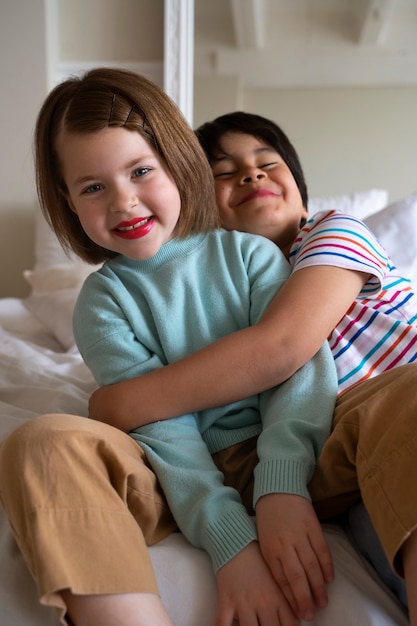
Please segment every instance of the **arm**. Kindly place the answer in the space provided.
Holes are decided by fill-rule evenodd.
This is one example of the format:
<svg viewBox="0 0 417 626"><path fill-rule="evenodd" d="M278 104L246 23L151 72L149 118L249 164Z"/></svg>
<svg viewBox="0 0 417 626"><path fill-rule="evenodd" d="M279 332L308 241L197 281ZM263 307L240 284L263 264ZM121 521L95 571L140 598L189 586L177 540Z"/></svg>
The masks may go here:
<svg viewBox="0 0 417 626"><path fill-rule="evenodd" d="M97 390L90 400L90 417L112 424L127 432L141 425L183 414L224 405L261 392L285 381L315 354L357 296L367 278L367 274L330 266L318 266L302 269L292 274L279 291L258 323L246 329L236 332L177 362L145 375Z"/></svg>
<svg viewBox="0 0 417 626"><path fill-rule="evenodd" d="M333 358L328 345L324 344L315 357L283 384L261 395L261 408L263 427L257 446L259 462L255 470L254 498L260 549L276 581L290 602L295 601L297 614L306 620L313 616L317 607L326 606L328 599L325 585L333 579L333 568L331 555L310 501L308 484L312 476L317 458L330 431L337 388L337 381Z"/></svg>

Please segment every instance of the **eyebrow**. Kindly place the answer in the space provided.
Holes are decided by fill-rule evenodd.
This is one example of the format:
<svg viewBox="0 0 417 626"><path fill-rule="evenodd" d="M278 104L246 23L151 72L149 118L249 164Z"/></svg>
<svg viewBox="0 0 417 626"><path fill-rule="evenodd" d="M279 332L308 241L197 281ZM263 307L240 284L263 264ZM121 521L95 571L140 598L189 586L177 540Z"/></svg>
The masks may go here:
<svg viewBox="0 0 417 626"><path fill-rule="evenodd" d="M141 162L146 161L150 158L156 158L153 153L148 153L150 154L139 156L141 157L136 157L125 164L124 169L128 170L135 166L139 166ZM75 185L79 185L95 179L100 179L99 175L88 174L80 177L75 180L73 184Z"/></svg>

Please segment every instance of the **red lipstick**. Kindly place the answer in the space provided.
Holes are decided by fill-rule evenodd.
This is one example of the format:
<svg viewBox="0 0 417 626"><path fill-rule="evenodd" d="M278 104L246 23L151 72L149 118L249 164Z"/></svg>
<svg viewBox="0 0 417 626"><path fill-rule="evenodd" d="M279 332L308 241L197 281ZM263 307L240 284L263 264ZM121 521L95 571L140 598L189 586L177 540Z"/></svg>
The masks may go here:
<svg viewBox="0 0 417 626"><path fill-rule="evenodd" d="M112 231L115 235L123 239L131 240L141 238L148 234L152 229L155 223L155 217L151 216L146 218L138 218L128 221L120 222Z"/></svg>

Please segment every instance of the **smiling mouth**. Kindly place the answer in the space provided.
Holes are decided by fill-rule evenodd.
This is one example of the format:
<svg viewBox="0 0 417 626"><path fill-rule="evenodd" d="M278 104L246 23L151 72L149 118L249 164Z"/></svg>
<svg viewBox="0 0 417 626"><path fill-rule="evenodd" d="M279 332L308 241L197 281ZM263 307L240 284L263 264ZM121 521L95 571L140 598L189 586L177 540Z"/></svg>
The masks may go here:
<svg viewBox="0 0 417 626"><path fill-rule="evenodd" d="M242 204L251 200L258 198L276 197L279 195L271 191L264 189L258 189L248 194L240 201L238 205Z"/></svg>
<svg viewBox="0 0 417 626"><path fill-rule="evenodd" d="M149 217L148 218L144 218L137 221L136 222L123 225L122 224L118 226L113 229L119 232L127 232L132 231L141 227L147 224L153 218Z"/></svg>
<svg viewBox="0 0 417 626"><path fill-rule="evenodd" d="M146 236L153 228L156 222L154 216L151 216L146 218L141 218L127 222L122 222L117 225L113 230L113 232L117 237L128 240L132 240L139 239Z"/></svg>

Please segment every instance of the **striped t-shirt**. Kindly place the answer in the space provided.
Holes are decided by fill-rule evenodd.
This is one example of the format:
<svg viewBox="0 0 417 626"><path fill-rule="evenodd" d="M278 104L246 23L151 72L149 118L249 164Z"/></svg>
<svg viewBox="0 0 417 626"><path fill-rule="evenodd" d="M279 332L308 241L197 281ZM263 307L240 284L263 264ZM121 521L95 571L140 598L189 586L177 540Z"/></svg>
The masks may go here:
<svg viewBox="0 0 417 626"><path fill-rule="evenodd" d="M315 214L307 222L292 245L289 258L293 271L315 265L332 265L342 268L369 273L369 278L354 302L328 338L337 369L340 394L352 385L377 375L396 366L412 362L417 359L417 299L412 290L410 280L401 277L385 251L365 224L356 218L336 211L327 211Z"/></svg>

